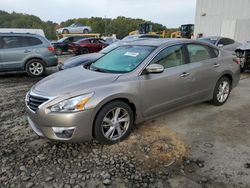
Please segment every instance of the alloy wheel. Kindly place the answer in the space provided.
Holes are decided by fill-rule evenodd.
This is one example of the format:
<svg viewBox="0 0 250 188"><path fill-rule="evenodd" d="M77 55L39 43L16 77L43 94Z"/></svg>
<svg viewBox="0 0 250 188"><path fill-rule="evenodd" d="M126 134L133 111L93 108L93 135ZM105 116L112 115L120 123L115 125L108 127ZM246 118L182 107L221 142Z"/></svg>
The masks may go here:
<svg viewBox="0 0 250 188"><path fill-rule="evenodd" d="M102 129L102 133L105 138L112 141L120 139L127 131L129 126L130 121L130 117L128 112L123 108L118 107L109 111L105 116L103 120L101 125Z"/></svg>
<svg viewBox="0 0 250 188"><path fill-rule="evenodd" d="M38 62L34 62L29 65L29 69L30 73L31 73L36 76L42 74L44 70L43 65L40 63Z"/></svg>
<svg viewBox="0 0 250 188"><path fill-rule="evenodd" d="M217 96L217 100L221 103L225 102L227 99L229 95L230 91L230 86L228 82L227 81L223 81L219 86Z"/></svg>

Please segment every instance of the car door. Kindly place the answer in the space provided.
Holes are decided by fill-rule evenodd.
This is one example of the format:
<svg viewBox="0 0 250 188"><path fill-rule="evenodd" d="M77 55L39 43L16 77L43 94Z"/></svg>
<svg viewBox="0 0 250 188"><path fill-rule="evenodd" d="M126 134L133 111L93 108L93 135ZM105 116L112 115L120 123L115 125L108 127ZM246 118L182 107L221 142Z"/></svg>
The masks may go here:
<svg viewBox="0 0 250 188"><path fill-rule="evenodd" d="M188 103L189 88L191 87L190 73L190 69L189 64L186 64L186 55L184 51L183 45L176 45L174 46L168 47L160 52L156 56L151 62L151 64L157 63L163 65L165 69L164 72L157 74L142 74L140 77L140 82L141 100L143 112L143 116L146 117L166 111Z"/></svg>
<svg viewBox="0 0 250 188"><path fill-rule="evenodd" d="M216 57L219 55L219 51L216 49L205 45L199 44L191 43L186 45L187 51L188 51L190 68L192 69L192 84L190 88L191 91L192 89L192 94L189 98L193 101L202 101L205 99L207 99L213 90L216 82L218 78L219 72L217 71L220 66L219 60L220 59Z"/></svg>
<svg viewBox="0 0 250 188"><path fill-rule="evenodd" d="M9 70L22 69L23 67L24 62L23 62L25 58L33 53L33 51L31 47L29 46L28 45L22 36L3 36L2 39L2 56L1 54L2 61L1 66L2 64L2 69L7 70Z"/></svg>

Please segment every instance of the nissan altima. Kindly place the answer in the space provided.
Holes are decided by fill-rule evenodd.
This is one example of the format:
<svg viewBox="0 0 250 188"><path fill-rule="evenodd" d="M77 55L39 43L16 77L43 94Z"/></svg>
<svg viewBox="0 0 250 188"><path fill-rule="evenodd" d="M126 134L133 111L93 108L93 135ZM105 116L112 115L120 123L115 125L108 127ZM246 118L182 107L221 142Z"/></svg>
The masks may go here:
<svg viewBox="0 0 250 188"><path fill-rule="evenodd" d="M240 76L240 62L229 53L210 44L194 40L178 39L148 39L150 40L137 41L122 45L102 57L90 65L77 67L56 73L45 78L32 87L26 96L26 103L29 125L38 135L53 140L73 142L78 142L88 140L94 138L104 144L112 144L120 141L126 138L131 132L136 124L181 107L201 102L208 101L217 106L223 105L227 100L232 89L238 84Z"/></svg>

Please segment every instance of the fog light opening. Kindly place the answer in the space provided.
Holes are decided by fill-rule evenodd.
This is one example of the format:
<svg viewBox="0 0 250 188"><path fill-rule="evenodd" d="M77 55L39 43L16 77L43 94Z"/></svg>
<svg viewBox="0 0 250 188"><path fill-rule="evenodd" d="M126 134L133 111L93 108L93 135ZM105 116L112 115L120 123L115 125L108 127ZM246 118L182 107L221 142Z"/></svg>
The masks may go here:
<svg viewBox="0 0 250 188"><path fill-rule="evenodd" d="M53 130L56 136L60 138L71 138L74 132L75 128L76 127L52 127Z"/></svg>

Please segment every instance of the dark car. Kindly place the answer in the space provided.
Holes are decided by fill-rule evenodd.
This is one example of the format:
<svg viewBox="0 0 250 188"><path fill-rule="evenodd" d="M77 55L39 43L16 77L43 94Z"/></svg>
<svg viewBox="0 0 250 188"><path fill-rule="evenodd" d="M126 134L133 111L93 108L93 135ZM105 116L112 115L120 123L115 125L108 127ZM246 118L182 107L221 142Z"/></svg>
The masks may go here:
<svg viewBox="0 0 250 188"><path fill-rule="evenodd" d="M24 33L0 33L0 72L21 71L25 71L31 76L36 77L41 76L44 74L47 67L57 66L57 56L55 55L54 48L47 39L40 35Z"/></svg>
<svg viewBox="0 0 250 188"><path fill-rule="evenodd" d="M80 40L79 40L76 42L72 42L74 43L69 44L69 51L77 55L82 54L86 54L91 53L98 52L107 46L109 45L105 42L105 40L98 38L85 38Z"/></svg>
<svg viewBox="0 0 250 188"><path fill-rule="evenodd" d="M79 56L75 56L66 60L65 62L61 63L59 63L59 70L64 70L70 68L76 67L77 66L90 64L94 62L101 57L106 54L113 50L119 46L133 41L117 41L103 49L98 53L84 54ZM148 40L145 38L142 38L134 40L135 41L144 40Z"/></svg>
<svg viewBox="0 0 250 188"><path fill-rule="evenodd" d="M250 70L250 41L246 41L248 42L240 46L235 50L237 57L241 58L241 72L244 72L246 70Z"/></svg>
<svg viewBox="0 0 250 188"><path fill-rule="evenodd" d="M56 54L59 55L60 55L64 52L68 52L68 46L69 44L77 41L85 37L81 36L71 36L69 37L64 37L55 42L51 42L52 45L54 46Z"/></svg>

